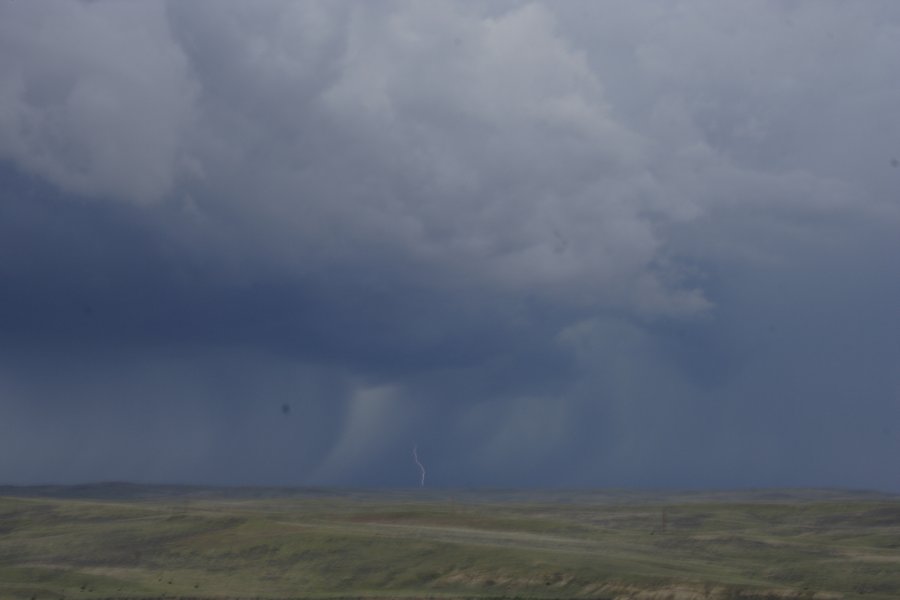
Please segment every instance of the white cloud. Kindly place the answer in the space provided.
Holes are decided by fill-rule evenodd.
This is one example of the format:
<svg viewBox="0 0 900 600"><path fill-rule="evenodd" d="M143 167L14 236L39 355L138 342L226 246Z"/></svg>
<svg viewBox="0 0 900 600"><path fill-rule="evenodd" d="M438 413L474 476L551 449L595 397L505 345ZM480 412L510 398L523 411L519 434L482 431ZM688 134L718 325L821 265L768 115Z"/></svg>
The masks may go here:
<svg viewBox="0 0 900 600"><path fill-rule="evenodd" d="M897 212L884 188L892 127L866 115L895 105L899 94L885 62L898 41L896 16L883 6L869 11L843 5L747 6L644 4L624 8L601 4L316 3L312 2L128 4L124 3L5 3L1 36L4 76L0 78L0 154L74 192L142 202L158 201L178 182L177 196L191 197L187 238L222 241L208 252L295 276L336 266L408 272L403 276L443 286L532 295L569 307L626 308L645 315L701 313L711 305L702 290L685 282L679 262L709 232L720 246L742 236L717 231L720 215L751 212L777 224L787 214L818 215L879 207L883 215ZM697 223L688 246L673 246L673 236L689 223ZM753 251L739 246L729 252L748 258Z"/></svg>
<svg viewBox="0 0 900 600"><path fill-rule="evenodd" d="M180 158L182 129L190 117L193 91L184 57L169 35L164 5L158 3L76 2L4 2L0 8L0 157L15 161L19 166L76 193L144 203L156 201L171 188Z"/></svg>
<svg viewBox="0 0 900 600"><path fill-rule="evenodd" d="M339 265L364 265L368 269L407 269L410 277L459 288L478 287L490 292L532 293L555 302L580 307L638 306L643 313L691 313L708 306L700 291L686 288L670 273L661 273L662 227L669 219L686 220L698 214L690 199L664 197L650 169L654 144L619 121L606 98L602 80L556 27L551 12L534 3L488 14L474 5L435 3L358 4L339 18L318 4L270 4L249 8L245 5L217 5L216 17L206 22L204 5L174 5L174 27L203 85L200 124L192 146L207 178L193 195L207 211L241 219L240 243L261 261L299 272ZM327 24L318 32L308 31L310 22Z"/></svg>

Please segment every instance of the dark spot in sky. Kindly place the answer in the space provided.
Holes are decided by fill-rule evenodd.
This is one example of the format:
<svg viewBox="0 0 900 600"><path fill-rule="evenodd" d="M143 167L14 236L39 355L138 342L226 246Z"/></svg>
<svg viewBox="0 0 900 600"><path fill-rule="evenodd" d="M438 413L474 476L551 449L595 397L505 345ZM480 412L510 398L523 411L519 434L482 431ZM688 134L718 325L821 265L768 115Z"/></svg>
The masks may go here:
<svg viewBox="0 0 900 600"><path fill-rule="evenodd" d="M900 167L900 160L899 160L895 157L891 159L890 163L893 168L898 168L899 165Z"/></svg>
<svg viewBox="0 0 900 600"><path fill-rule="evenodd" d="M291 411L291 407L289 404L285 403L281 405L281 412L285 415L289 415Z"/></svg>
<svg viewBox="0 0 900 600"><path fill-rule="evenodd" d="M554 238L553 251L555 254L559 254L563 253L568 249L569 243L566 237L561 234L558 230L554 229Z"/></svg>

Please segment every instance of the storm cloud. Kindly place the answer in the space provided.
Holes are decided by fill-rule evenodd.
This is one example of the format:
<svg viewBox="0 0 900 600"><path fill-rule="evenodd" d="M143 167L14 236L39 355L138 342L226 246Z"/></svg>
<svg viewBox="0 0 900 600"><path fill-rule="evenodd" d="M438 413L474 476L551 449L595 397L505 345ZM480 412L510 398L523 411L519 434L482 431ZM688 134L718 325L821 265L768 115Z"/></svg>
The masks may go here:
<svg viewBox="0 0 900 600"><path fill-rule="evenodd" d="M891 459L900 449L900 200L900 133L895 56L900 55L900 10L893 3L759 2L528 3L524 2L95 2L0 3L0 480L16 483L110 479L226 483L417 485L414 443L436 486L845 486L900 490Z"/></svg>

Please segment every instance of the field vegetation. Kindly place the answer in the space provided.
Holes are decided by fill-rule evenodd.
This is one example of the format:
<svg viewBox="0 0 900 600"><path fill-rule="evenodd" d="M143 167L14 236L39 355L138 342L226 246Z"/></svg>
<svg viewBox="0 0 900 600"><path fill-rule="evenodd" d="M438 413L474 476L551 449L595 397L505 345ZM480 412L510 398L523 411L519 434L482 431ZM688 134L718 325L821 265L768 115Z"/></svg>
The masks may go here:
<svg viewBox="0 0 900 600"><path fill-rule="evenodd" d="M820 491L662 494L614 492L470 492L460 491L358 492L335 490L219 489L104 485L78 487L0 488L0 598L45 599L132 598L566 598L669 600L718 599L900 599L900 498L887 495Z"/></svg>

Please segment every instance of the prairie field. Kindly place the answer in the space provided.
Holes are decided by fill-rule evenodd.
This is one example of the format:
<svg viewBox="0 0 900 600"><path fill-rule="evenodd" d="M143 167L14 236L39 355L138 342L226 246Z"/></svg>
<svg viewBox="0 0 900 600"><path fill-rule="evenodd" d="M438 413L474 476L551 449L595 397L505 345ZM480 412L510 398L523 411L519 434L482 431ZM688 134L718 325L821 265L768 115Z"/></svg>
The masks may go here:
<svg viewBox="0 0 900 600"><path fill-rule="evenodd" d="M721 599L895 599L900 597L900 497L876 493L800 490L694 493L606 491L367 491L320 489L215 488L102 484L67 487L0 488L0 598L45 599L133 598L571 598L666 600Z"/></svg>

